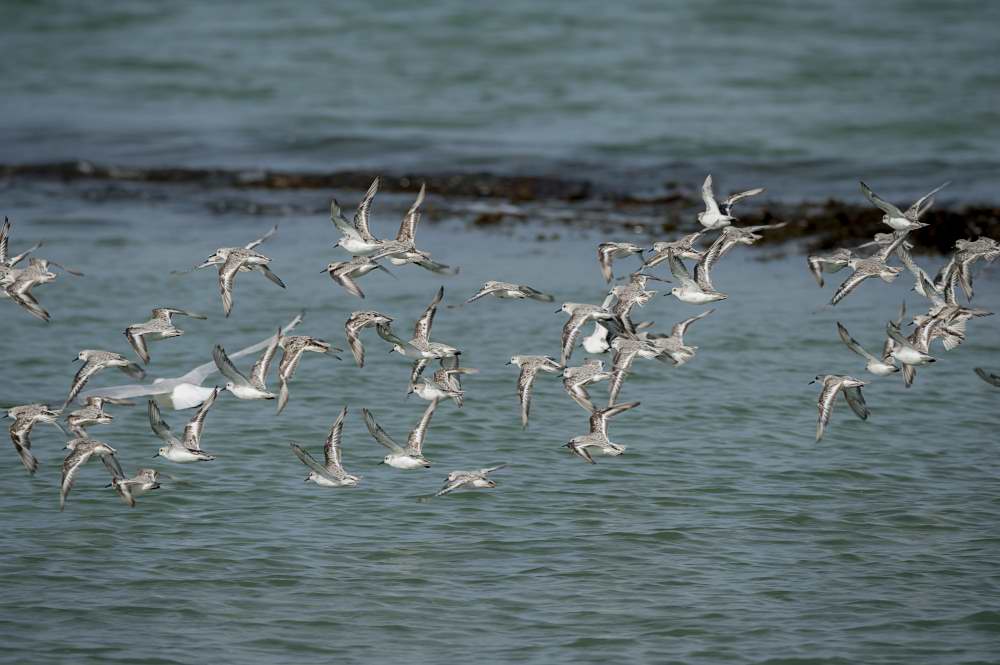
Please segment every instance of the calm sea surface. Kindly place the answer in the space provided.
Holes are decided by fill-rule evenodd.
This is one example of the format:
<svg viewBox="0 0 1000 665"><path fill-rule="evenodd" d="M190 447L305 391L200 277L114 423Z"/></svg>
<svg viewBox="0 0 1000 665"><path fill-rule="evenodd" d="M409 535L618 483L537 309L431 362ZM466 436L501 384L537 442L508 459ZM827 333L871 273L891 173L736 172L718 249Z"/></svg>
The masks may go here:
<svg viewBox="0 0 1000 665"><path fill-rule="evenodd" d="M333 194L352 207L359 192L255 192L17 179L0 181L0 212L14 219L13 251L45 239L43 256L82 270L34 292L54 318L48 326L0 299L0 406L64 399L83 347L131 353L120 331L161 305L209 314L209 321L178 320L186 336L153 345L150 377L173 377L209 360L214 343L233 350L260 340L304 308L302 332L346 348L342 325L353 309L378 309L406 334L441 284L447 289L432 336L463 348L464 363L482 371L466 379L466 407L441 403L426 437L431 469L405 472L377 464L385 451L367 434L359 410L370 407L389 434L404 440L426 403L405 395L409 364L365 330L368 366L311 355L302 359L286 411L224 395L208 415L204 445L218 460L189 466L150 459L158 446L141 401L91 433L116 447L127 471L150 465L173 477L131 511L115 496L99 463L84 468L62 514L57 510L63 435L41 424L32 435L40 472L29 478L2 432L0 463L0 663L433 663L460 661L541 663L989 663L1000 655L999 391L972 374L977 365L1000 371L998 317L972 321L967 342L924 369L908 391L898 377L875 380L864 390L873 415L861 423L840 400L823 443L814 444L818 373L863 373L863 362L837 339L836 320L873 352L902 300L920 309L909 279L867 283L833 310L822 308L841 278L819 290L794 247L782 259L760 262L770 248L737 248L718 265L713 281L731 297L686 335L699 355L680 369L638 360L620 396L643 404L613 421L609 433L627 452L588 466L561 446L587 429L587 417L550 374L537 377L530 428L521 429L512 354L559 354L560 302L599 302L606 291L594 256L598 233L539 223L471 230L468 218L446 217L433 191L417 239L440 260L463 269L446 279L410 266L363 277L364 302L339 289L320 269L343 256L323 212ZM941 202L997 201L1000 137L995 3L886 2L808 3L575 3L559 10L517 0L492 9L459 2L389 3L376 13L368 3L1 3L0 164L78 159L133 165L429 172L470 170L588 177L654 186L669 178L693 183L711 169L724 188L760 183L777 198L851 197L862 175L895 200L953 178ZM245 244L277 223L281 229L264 247L287 291L252 273L237 277L233 315L223 318L214 270L172 277L222 246ZM302 482L308 472L287 447L295 440L319 455L331 423L343 405L350 407L343 441L346 468L364 478L357 489L327 490ZM450 471L505 463L496 489L422 501ZM556 304L485 300L454 309L488 278L525 283L556 295ZM658 296L637 315L663 330L703 309ZM394 232L409 199L385 193L375 201L373 228L379 237ZM975 305L1000 312L1000 277L995 267L977 274ZM109 369L88 388L131 382ZM176 432L191 414L164 411ZM918 257L930 271L943 259Z"/></svg>
<svg viewBox="0 0 1000 665"><path fill-rule="evenodd" d="M997 202L996 174L1000 168L1000 40L996 39L1000 3L907 0L820 2L575 2L556 7L518 0L487 6L456 1L370 3L365 1L272 3L253 0L239 3L79 2L5 2L0 4L1 74L0 162L78 159L145 165L190 165L312 169L371 168L400 171L463 170L569 175L654 184L669 180L700 180L709 169L725 183L768 183L772 197L858 196L855 182L860 176L901 195L924 191L949 178L956 182L940 199Z"/></svg>
<svg viewBox="0 0 1000 665"><path fill-rule="evenodd" d="M6 443L0 471L0 662L298 663L307 660L380 663L432 663L457 659L543 663L634 662L970 663L995 661L1000 638L997 426L1000 391L974 377L973 366L1000 368L995 320L973 321L968 342L923 370L910 391L897 379L876 380L866 390L872 419L861 423L840 401L824 442L814 444L816 387L806 384L816 373L863 373L862 364L836 338L836 319L872 350L880 347L884 325L904 298L916 310L919 300L905 284L867 283L833 311L817 311L833 290L817 288L801 257L759 263L760 248L740 248L720 262L714 282L731 297L688 332L698 357L680 369L638 360L620 398L643 403L611 424L612 439L628 446L625 456L587 465L560 446L587 429L586 414L564 394L557 376L538 376L529 430L520 428L512 353L557 354L562 317L551 304L487 300L437 313L433 337L459 345L482 374L466 379L467 405L440 404L425 445L432 469L406 472L377 465L385 451L367 435L359 409L369 407L392 436L403 439L426 404L404 394L409 365L366 330L367 367L308 355L296 375L287 411L275 418L272 403L239 402L226 394L208 415L204 445L218 460L192 466L150 460L159 443L150 431L143 406L114 409L115 423L92 431L118 449L126 469L152 465L175 478L130 510L107 488L107 472L96 462L84 469L63 513L57 511L62 435L41 425L32 438L42 468L29 478ZM505 231L473 231L454 218L420 228L421 243L443 261L464 267L459 277L443 279L412 267L364 277L365 302L349 296L319 270L336 256L333 229L323 216L209 216L194 189L163 188L142 199L91 201L60 185L20 183L4 192L5 208L16 216L14 248L45 238L45 255L85 271L36 290L54 318L48 327L0 301L1 404L62 400L76 367L70 361L81 347L129 351L120 331L162 304L208 313L209 321L182 321L187 336L152 346L151 376L175 376L209 359L213 343L235 349L264 337L303 306L309 311L300 330L345 347L342 323L355 308L374 308L391 315L406 332L442 283L448 305L458 304L489 277L531 283L565 301L597 302L605 291L593 253L599 237L528 225ZM223 319L214 271L170 277L220 246L249 242L276 221L281 230L265 247L287 292L253 274L238 277L234 315ZM319 454L329 426L343 404L350 407L343 444L346 468L364 477L359 489L326 490L302 482L307 472L287 447L296 440ZM498 489L419 502L452 470L503 463ZM640 313L663 330L702 309L659 296ZM374 228L379 235L393 228L408 200L387 195L376 201ZM982 271L977 281L977 305L1000 310L996 272ZM113 369L92 380L93 387L129 382ZM168 423L180 430L187 414L167 411ZM302 202L321 205L326 193L303 193ZM563 234L559 241L536 241L537 231ZM336 193L353 204L358 193Z"/></svg>

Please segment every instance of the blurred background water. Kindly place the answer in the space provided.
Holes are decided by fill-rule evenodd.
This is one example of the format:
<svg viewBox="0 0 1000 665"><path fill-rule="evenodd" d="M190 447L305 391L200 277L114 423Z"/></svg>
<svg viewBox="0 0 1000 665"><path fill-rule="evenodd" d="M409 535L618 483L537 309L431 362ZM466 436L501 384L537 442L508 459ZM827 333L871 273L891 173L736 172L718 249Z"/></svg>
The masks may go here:
<svg viewBox="0 0 1000 665"><path fill-rule="evenodd" d="M762 263L763 249L739 247L719 264L713 281L730 297L686 335L699 355L680 369L638 360L620 398L643 403L611 424L611 439L628 446L625 456L587 465L560 446L587 429L586 413L565 396L558 376L538 376L529 429L521 429L511 354L557 354L563 317L550 304L487 300L453 309L489 278L528 283L564 301L599 302L606 290L594 255L600 232L541 223L473 229L432 191L417 240L460 275L445 279L410 266L363 277L364 302L337 288L320 269L343 256L323 209L335 194L351 211L359 191L237 192L204 185L90 184L19 178L0 181L3 211L14 219L13 251L45 239L42 255L83 271L35 290L54 320L47 326L0 299L0 405L64 399L82 347L131 353L120 332L160 305L207 313L208 321L178 320L186 336L152 346L150 377L173 377L209 360L214 343L233 350L261 339L304 307L302 331L346 348L342 325L353 309L380 309L406 333L442 283L447 291L432 337L457 345L480 374L466 379L466 406L441 403L426 438L430 470L405 472L377 465L385 451L366 433L359 410L370 407L390 435L403 440L426 404L405 394L409 365L366 330L367 367L307 355L294 378L287 410L223 396L208 416L204 445L218 460L187 467L150 459L157 447L141 400L92 433L116 447L127 470L151 465L174 477L130 510L116 498L99 463L85 467L63 513L57 512L62 435L41 424L32 438L42 468L29 478L8 446L0 470L0 662L298 663L307 659L406 664L462 659L498 662L994 663L1000 644L997 426L999 391L974 377L976 365L1000 370L995 317L971 322L968 341L923 370L909 391L898 377L874 380L865 390L872 419L859 422L840 400L823 443L815 445L816 373L863 373L863 361L839 343L836 320L873 351L904 298L914 312L923 305L905 274L896 283L868 282L833 310L822 309L844 272L819 290L799 254ZM3 163L85 158L112 163L306 169L467 170L618 178L700 180L706 170L792 198L855 193L859 170L903 194L955 177L946 200L994 200L997 149L995 6L945 3L757 3L748 10L713 2L549 8L515 1L493 9L439 1L422 6L210 4L24 2L0 4ZM252 273L237 277L233 317L223 318L214 270L172 277L220 247L247 243L276 223L281 229L264 247L287 291ZM345 465L363 478L359 489L326 490L302 482L307 472L286 446L295 440L319 455L331 422L346 403ZM502 463L497 489L420 502L452 470ZM639 313L662 330L702 309L659 296ZM376 199L373 226L379 236L392 233L411 199L387 192ZM976 306L1000 309L996 270L978 273ZM87 387L131 382L109 369ZM165 419L178 431L191 414L165 410ZM216 205L250 198L258 207ZM919 257L929 271L945 259Z"/></svg>
<svg viewBox="0 0 1000 665"><path fill-rule="evenodd" d="M195 165L305 169L477 170L649 181L698 179L710 170L752 183L766 180L773 197L858 196L855 180L863 176L907 195L955 179L942 198L996 202L1000 116L996 3L907 0L826 3L701 1L546 4L518 1L486 6L451 0L426 3L306 2L291 3L5 2L0 7L4 123L0 127L3 163L75 159L146 165Z"/></svg>

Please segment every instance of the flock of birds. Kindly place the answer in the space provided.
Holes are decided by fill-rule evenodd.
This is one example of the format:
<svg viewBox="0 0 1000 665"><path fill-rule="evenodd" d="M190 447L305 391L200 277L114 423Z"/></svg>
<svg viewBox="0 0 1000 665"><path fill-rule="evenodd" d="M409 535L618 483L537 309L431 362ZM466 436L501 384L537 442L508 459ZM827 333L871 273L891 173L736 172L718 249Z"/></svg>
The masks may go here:
<svg viewBox="0 0 1000 665"><path fill-rule="evenodd" d="M50 423L69 437L60 486L60 510L83 466L96 456L111 473L111 486L130 507L140 495L160 487L160 472L142 467L131 477L124 472L115 449L89 434L88 428L112 422L107 406L132 405L131 398L147 396L150 430L164 442L154 457L176 463L207 462L216 458L201 447L206 418L223 391L240 400L276 400L279 415L290 400L289 384L305 352L337 358L342 350L316 337L289 334L303 321L302 313L264 340L230 354L216 344L211 361L175 378L159 378L151 382L84 390L90 380L105 369L115 368L140 381L151 361L150 343L184 335L173 317L206 318L183 309L157 307L147 321L127 326L124 333L139 362L113 351L85 349L76 358L81 362L61 409L35 403L8 409L12 444L28 472L34 475L39 465L31 450L30 432L36 423ZM508 363L519 367L517 386L522 427L528 426L534 381L539 372L560 374L567 394L589 414L589 430L564 444L570 452L593 465L595 455L621 456L627 447L610 440L608 429L611 419L641 404L618 400L635 359L652 359L677 368L693 359L699 347L684 343L689 326L714 312L711 308L674 324L668 334L654 332L650 322L633 320L633 313L658 294L647 288L650 281L671 282L650 272L665 262L675 284L666 295L692 305L704 305L728 298L712 284L711 271L718 261L738 245L753 245L765 230L785 225L736 226L733 208L738 201L764 192L762 187L736 193L718 203L710 175L701 189L706 209L697 216L702 229L678 239L654 243L651 249L629 242L601 242L596 251L605 283L614 283L614 262L635 255L641 266L609 290L600 304L564 303L557 311L569 315L562 329L559 359L544 355L513 355ZM850 268L853 272L834 293L829 306L834 306L872 276L890 283L906 268L915 276L915 291L930 301L928 312L912 318L913 331L904 335L905 303L897 319L887 324L885 345L879 356L867 352L839 322L838 333L849 349L866 359L866 370L877 377L901 372L906 386L912 385L917 367L934 362L930 344L938 338L948 351L965 340L967 320L991 313L958 303L956 284L970 301L973 295L971 266L980 259L992 262L1000 253L1000 243L988 238L957 242L954 254L933 279L913 261L907 236L927 225L920 221L942 184L903 212L861 184L865 196L884 213L883 221L891 230L858 247L808 257L808 265L822 288L825 274ZM380 462L401 470L431 467L423 451L428 428L441 400L463 407L462 377L479 370L460 366L461 349L430 338L434 317L445 293L442 286L414 325L412 337L406 341L393 331L394 318L373 310L354 311L345 323L346 342L359 368L366 365L362 331L370 327L393 351L412 361L407 391L429 402L403 446L390 436L367 408L361 411L370 436L389 451ZM415 237L426 189L422 186L393 240L376 238L369 229L370 209L380 182L376 178L349 221L334 199L330 218L342 237L336 244L352 255L350 260L331 263L323 270L351 295L365 298L356 280L373 271L385 270L381 258L397 266L413 264L443 276L458 272L416 246ZM13 257L8 253L11 224L6 219L0 233L0 293L42 321L50 318L30 291L57 278L51 266L78 277L81 273L33 256L25 269L16 266L40 248L40 243ZM223 310L227 318L233 311L235 278L241 273L258 272L282 289L286 286L270 267L271 259L256 249L276 233L277 227L245 246L218 248L205 261L184 273L216 265ZM324 444L322 463L298 443L290 443L291 452L310 470L305 480L324 487L356 486L361 478L345 471L342 455L342 432L348 409L342 408ZM870 414L860 388L868 383L845 375L820 375L813 381L821 384L816 441L821 440L839 392L851 408L863 420ZM554 297L530 286L489 280L464 305L486 297L554 302ZM496 487L489 475L502 465L449 473L436 497L458 490ZM197 409L178 437L164 419L158 401L178 410ZM598 357L574 366L569 363L578 344L593 356L613 352L610 368ZM606 379L609 383L607 405L595 405L587 388ZM280 349L277 394L268 385L269 370ZM233 360L260 353L247 374ZM201 384L218 371L227 379L223 386L206 387ZM977 369L983 380L1000 387L1000 376ZM429 378L423 374L432 360L440 365ZM711 242L699 249L699 241L712 232ZM888 265L895 255L904 267ZM859 253L865 248L874 248L868 257ZM684 262L694 262L693 275Z"/></svg>

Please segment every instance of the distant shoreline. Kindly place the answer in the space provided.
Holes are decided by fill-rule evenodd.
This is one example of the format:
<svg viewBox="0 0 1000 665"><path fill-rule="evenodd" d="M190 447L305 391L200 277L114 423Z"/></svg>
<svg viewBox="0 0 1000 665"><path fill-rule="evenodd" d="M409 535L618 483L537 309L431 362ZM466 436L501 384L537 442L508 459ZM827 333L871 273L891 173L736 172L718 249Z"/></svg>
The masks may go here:
<svg viewBox="0 0 1000 665"><path fill-rule="evenodd" d="M536 221L603 230L666 237L696 230L693 213L702 205L696 183L668 183L660 193L652 194L617 189L585 179L544 176L513 176L481 172L414 174L387 174L364 170L345 170L326 173L263 170L190 168L178 167L142 168L95 164L85 161L0 165L0 178L60 180L70 182L138 183L153 186L185 185L250 193L255 190L275 192L306 190L364 190L376 175L382 175L381 191L395 194L415 193L424 181L432 195L445 198L428 207L428 219L433 222L440 212L466 217L473 227L491 227ZM771 202L764 197L746 202L737 214L742 225L789 222L784 228L768 230L759 244L772 245L798 240L811 250L848 246L889 230L880 222L881 212L869 206L830 199L792 204ZM970 239L984 235L1000 240L1000 206L974 204L957 207L934 207L922 219L931 225L910 236L923 251L946 253L952 250L956 239ZM232 199L208 206L214 213L286 214L289 208Z"/></svg>

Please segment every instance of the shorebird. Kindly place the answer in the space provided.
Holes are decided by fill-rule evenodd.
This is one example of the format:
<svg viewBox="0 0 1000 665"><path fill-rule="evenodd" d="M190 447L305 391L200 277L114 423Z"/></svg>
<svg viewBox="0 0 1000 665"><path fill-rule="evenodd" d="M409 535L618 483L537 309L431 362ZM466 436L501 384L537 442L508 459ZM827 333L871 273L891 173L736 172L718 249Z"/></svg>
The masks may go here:
<svg viewBox="0 0 1000 665"><path fill-rule="evenodd" d="M634 243L624 242L604 242L598 245L597 254L603 276L606 282L611 282L613 278L612 264L614 260L626 257L633 254L639 255L641 262L644 248Z"/></svg>
<svg viewBox="0 0 1000 665"><path fill-rule="evenodd" d="M349 474L345 471L342 461L342 443L343 423L348 410L345 405L333 424L324 446L324 465L317 462L310 453L295 443L289 444L293 452L311 471L304 482L313 482L319 486L326 487L356 486L361 477Z"/></svg>
<svg viewBox="0 0 1000 665"><path fill-rule="evenodd" d="M611 418L623 412L639 406L640 401L616 405L610 405L606 408L592 411L590 418L590 430L588 434L575 437L565 445L572 453L592 464L596 463L588 449L594 448L603 455L618 456L624 453L626 446L611 442L608 436L607 428L608 422Z"/></svg>
<svg viewBox="0 0 1000 665"><path fill-rule="evenodd" d="M606 352L611 347L608 339L610 331L601 321L594 321L594 331L589 335L584 337L582 341L582 346L587 353L594 354L601 354Z"/></svg>
<svg viewBox="0 0 1000 665"><path fill-rule="evenodd" d="M408 343L393 334L387 325L379 324L376 329L379 334L393 345L393 351L399 353L405 357L420 360L438 359L450 356L458 355L462 352L455 347L442 343L428 341L436 310L443 298L444 288L440 287L435 296L422 315L415 323L413 337Z"/></svg>
<svg viewBox="0 0 1000 665"><path fill-rule="evenodd" d="M621 324L624 330L629 333L634 333L636 328L630 317L632 310L637 306L641 307L647 304L658 292L645 290L647 280L666 281L657 277L641 273L633 273L628 284L617 285L612 288L601 307L609 310Z"/></svg>
<svg viewBox="0 0 1000 665"><path fill-rule="evenodd" d="M991 263L1000 255L1000 243L989 238L981 237L975 241L957 240L954 260L957 279L963 290L967 299L971 300L973 296L971 266L980 259L984 259Z"/></svg>
<svg viewBox="0 0 1000 665"><path fill-rule="evenodd" d="M434 497L443 496L461 488L472 489L493 488L497 486L496 482L488 478L488 474L492 472L506 467L506 463L495 466L481 469L474 471L463 471L459 470L450 472L444 482L442 489L435 493Z"/></svg>
<svg viewBox="0 0 1000 665"><path fill-rule="evenodd" d="M183 432L183 438L179 439L173 435L168 425L163 419L159 409L153 400L148 401L148 415L152 431L168 445L159 448L157 454L152 457L163 457L173 462L184 463L203 461L211 461L217 458L201 450L201 437L204 430L204 422L208 412L214 403L219 393L219 388L215 387L210 396L203 403L195 415L186 425Z"/></svg>
<svg viewBox="0 0 1000 665"><path fill-rule="evenodd" d="M716 200L714 193L712 177L709 173L704 182L702 188L702 197L706 210L697 214L697 220L708 230L718 230L730 225L736 219L731 214L733 205L744 198L757 195L764 192L765 188L755 188L732 194L720 205Z"/></svg>
<svg viewBox="0 0 1000 665"><path fill-rule="evenodd" d="M644 267L650 268L668 260L670 252L679 258L699 262L705 252L695 249L694 244L705 232L701 231L684 236L676 241L660 242L654 243L651 251L655 253L644 262Z"/></svg>
<svg viewBox="0 0 1000 665"><path fill-rule="evenodd" d="M398 266L412 263L437 274L454 275L458 273L458 269L440 263L434 260L429 253L419 249L415 246L415 239L416 227L420 219L420 208L425 198L426 186L422 184L415 201L404 216L397 234L396 239L379 241L379 247L371 256L372 260L385 257L394 265Z"/></svg>
<svg viewBox="0 0 1000 665"><path fill-rule="evenodd" d="M67 443L66 448L70 450L63 463L60 493L60 512L64 509L65 501L72 487L81 467L95 455L99 457L114 478L124 475L116 456L116 450L105 443L91 438L76 438Z"/></svg>
<svg viewBox="0 0 1000 665"><path fill-rule="evenodd" d="M334 354L343 350L335 347L323 340L308 336L289 336L280 337L278 343L283 349L283 354L278 366L279 390L277 413L281 413L285 407L289 398L288 384L295 372L303 354L309 352L329 354L338 360L342 359Z"/></svg>
<svg viewBox="0 0 1000 665"><path fill-rule="evenodd" d="M501 299L523 299L530 298L542 302L552 302L554 297L536 290L530 286L520 285L505 282L489 280L485 282L479 291L464 303L467 304L484 297L487 295L492 295Z"/></svg>
<svg viewBox="0 0 1000 665"><path fill-rule="evenodd" d="M890 266L885 263L895 250L905 239L906 233L899 233L891 244L881 250L875 255L869 258L852 257L848 262L848 266L853 270L853 274L842 283L831 299L830 305L834 306L852 292L865 280L876 276L887 283L892 283L904 269L900 267Z"/></svg>
<svg viewBox="0 0 1000 665"><path fill-rule="evenodd" d="M367 256L378 250L382 241L374 237L369 231L369 215L372 202L379 188L380 178L376 177L373 181L357 208L354 218L353 223L347 220L335 198L331 201L331 221L343 236L335 245L342 247L354 256Z"/></svg>
<svg viewBox="0 0 1000 665"><path fill-rule="evenodd" d="M893 342L892 357L900 362L905 386L910 387L915 379L915 367L935 362L935 358L929 355L929 344L935 328L941 324L941 320L928 316L926 321L916 327L909 337L904 337L898 327L892 321L887 324L886 333Z"/></svg>
<svg viewBox="0 0 1000 665"><path fill-rule="evenodd" d="M514 355L507 364L518 366L520 370L517 385L518 395L521 407L521 416L522 426L526 428L528 423L533 384L536 376L539 371L550 373L559 373L563 370L563 366L549 356L532 356L528 355L524 356Z"/></svg>
<svg viewBox="0 0 1000 665"><path fill-rule="evenodd" d="M132 384L93 389L82 393L81 397L85 399L94 396L99 396L123 399L136 397L155 396L174 409L178 410L198 407L212 394L213 389L200 385L209 377L220 370L213 360L198 366L181 376L172 378L158 378L148 384ZM230 359L234 360L259 352L269 346L275 338L271 337L228 355ZM300 324L304 317L304 311L292 319L282 330L282 334L287 334Z"/></svg>
<svg viewBox="0 0 1000 665"><path fill-rule="evenodd" d="M563 384L566 391L572 399L589 412L593 412L595 408L590 399L586 386L599 381L612 378L612 372L604 370L603 360L598 359L590 359L580 366L574 367L565 367L563 371Z"/></svg>
<svg viewBox="0 0 1000 665"><path fill-rule="evenodd" d="M145 365L151 361L146 342L162 340L183 335L184 331L174 326L171 317L175 314L201 320L207 319L207 317L176 308L154 308L152 312L152 318L145 322L128 326L124 332L130 345Z"/></svg>
<svg viewBox="0 0 1000 665"><path fill-rule="evenodd" d="M228 380L223 388L239 399L248 400L275 399L275 395L267 388L266 377L282 336L280 328L252 367L249 378L238 370L222 346L216 345L213 350L213 359L218 369Z"/></svg>
<svg viewBox="0 0 1000 665"><path fill-rule="evenodd" d="M848 249L840 248L829 254L823 255L808 255L807 260L810 270L820 287L824 287L824 280L823 273L835 273L847 267L853 256L852 251Z"/></svg>
<svg viewBox="0 0 1000 665"><path fill-rule="evenodd" d="M984 381L996 387L1000 387L1000 375L990 372L988 372L982 368L975 368L975 373Z"/></svg>
<svg viewBox="0 0 1000 665"><path fill-rule="evenodd" d="M99 350L85 349L80 352L74 361L83 361L84 365L79 369L74 378L67 398L64 407L72 402L86 384L95 374L108 367L117 367L129 376L136 379L142 379L145 374L144 370L138 365L130 361L118 353Z"/></svg>
<svg viewBox="0 0 1000 665"><path fill-rule="evenodd" d="M31 257L27 268L8 268L2 278L2 292L21 307L37 318L49 322L50 316L33 295L31 289L39 285L49 283L56 279L57 275L49 269L50 265L58 268L74 276L83 276L80 272L66 268L57 263L43 259Z"/></svg>
<svg viewBox="0 0 1000 665"><path fill-rule="evenodd" d="M434 401L449 398L453 400L460 409L464 403L464 392L459 381L461 375L478 373L479 369L459 367L457 363L457 357L452 356L447 358L442 358L440 362L453 361L455 366L443 367L434 372L431 379L422 379L420 383L414 382L410 384L410 392L416 394L421 398L428 401Z"/></svg>
<svg viewBox="0 0 1000 665"><path fill-rule="evenodd" d="M3 225L0 228L0 269L5 268L12 268L33 252L40 248L43 245L42 241L37 243L27 250L17 255L13 256L9 256L9 236L12 225L7 216L5 216ZM2 277L3 272L0 272L0 277Z"/></svg>
<svg viewBox="0 0 1000 665"><path fill-rule="evenodd" d="M355 280L375 270L380 270L392 276L390 272L384 267L368 257L364 256L357 256L347 261L330 263L322 272L328 273L333 280L354 296L364 299L365 295L357 284Z"/></svg>
<svg viewBox="0 0 1000 665"><path fill-rule="evenodd" d="M376 311L354 311L345 323L345 332L348 345L359 367L364 367L365 355L364 348L360 340L360 333L365 327L382 326L388 326L392 323L393 319Z"/></svg>
<svg viewBox="0 0 1000 665"><path fill-rule="evenodd" d="M4 416L13 420L9 428L10 437L16 451L23 464L30 474L35 474L39 463L31 452L30 432L36 423L43 423L52 424L64 433L66 433L58 421L61 415L61 411L51 409L47 404L30 404L29 405L15 406L8 409Z"/></svg>
<svg viewBox="0 0 1000 665"><path fill-rule="evenodd" d="M891 338L886 339L881 357L876 357L867 351L851 336L846 328L841 323L837 322L838 334L847 347L856 354L866 359L866 370L877 376L886 376L900 371L896 365L892 354L893 346Z"/></svg>
<svg viewBox="0 0 1000 665"><path fill-rule="evenodd" d="M697 346L686 345L683 338L689 326L695 322L713 313L715 309L713 308L677 323L672 328L669 336L650 334L646 334L646 339L660 350L661 355L665 355L671 359L675 366L680 366L691 360L698 350Z"/></svg>
<svg viewBox="0 0 1000 665"><path fill-rule="evenodd" d="M821 382L822 387L817 404L819 412L816 434L817 443L822 439L825 428L829 422L837 395L842 392L848 404L858 417L866 421L870 413L865 403L861 389L866 383L850 376L832 375L818 375L811 383Z"/></svg>
<svg viewBox="0 0 1000 665"><path fill-rule="evenodd" d="M226 317L230 315L233 305L233 285L237 273L255 271L260 272L271 281L280 287L285 289L285 284L269 268L270 258L254 249L271 237L278 230L276 225L262 237L242 247L231 247L219 248L202 263L196 266L195 270L214 265L219 265L219 284L224 310Z"/></svg>
<svg viewBox="0 0 1000 665"><path fill-rule="evenodd" d="M708 273L721 258L738 245L750 246L763 237L758 231L777 229L786 226L787 222L741 227L728 226L722 229L720 234L704 253L701 259L696 266L695 279L698 280L701 272Z"/></svg>
<svg viewBox="0 0 1000 665"><path fill-rule="evenodd" d="M692 279L687 269L679 258L670 254L668 259L672 275L681 286L673 287L668 295L672 295L682 302L693 304L704 304L726 299L727 295L715 290L711 282L710 273L707 266L703 263L699 263L696 272L696 280Z"/></svg>
<svg viewBox="0 0 1000 665"><path fill-rule="evenodd" d="M667 356L660 355L664 352L649 341L644 339L617 337L611 343L611 347L615 350L611 375L608 404L611 405L615 403L621 388L635 358L656 359L663 361Z"/></svg>
<svg viewBox="0 0 1000 665"><path fill-rule="evenodd" d="M86 428L94 425L107 424L113 421L113 417L103 410L105 404L128 406L134 405L132 401L104 397L92 396L85 399L85 406L70 413L66 418L70 430L77 438L87 438Z"/></svg>
<svg viewBox="0 0 1000 665"><path fill-rule="evenodd" d="M369 432L376 441L390 450L390 454L384 456L382 463L401 469L430 468L431 462L422 455L422 449L428 426L437 406L436 400L429 403L416 427L410 433L405 448L396 443L376 422L372 413L366 409L362 409L363 416Z"/></svg>
<svg viewBox="0 0 1000 665"><path fill-rule="evenodd" d="M160 488L159 479L159 472L150 468L140 468L134 477L130 478L115 476L107 487L113 487L125 504L134 508L136 504L135 497Z"/></svg>
<svg viewBox="0 0 1000 665"><path fill-rule="evenodd" d="M928 226L927 224L919 221L920 217L933 205L933 195L951 183L947 182L930 191L914 203L904 212L892 204L884 200L874 193L868 185L861 181L860 185L863 193L867 199L884 213L881 221L896 231L909 231Z"/></svg>
<svg viewBox="0 0 1000 665"><path fill-rule="evenodd" d="M556 313L565 313L570 315L562 330L561 345L561 365L565 366L572 354L574 347L582 328L587 321L596 321L613 319L614 315L603 307L596 305L576 303L564 303Z"/></svg>

